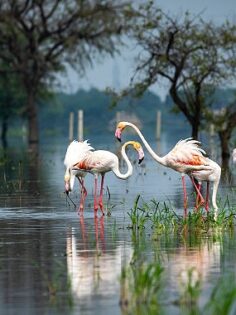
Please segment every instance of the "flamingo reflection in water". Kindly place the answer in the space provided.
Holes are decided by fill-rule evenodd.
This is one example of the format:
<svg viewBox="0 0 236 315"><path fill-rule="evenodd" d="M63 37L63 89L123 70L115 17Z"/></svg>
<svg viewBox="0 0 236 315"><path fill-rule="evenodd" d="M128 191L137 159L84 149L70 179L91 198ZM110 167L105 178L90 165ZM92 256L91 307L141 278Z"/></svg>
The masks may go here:
<svg viewBox="0 0 236 315"><path fill-rule="evenodd" d="M172 283L176 290L180 291L181 294L185 294L185 293L190 287L193 288L199 285L202 286L202 289L209 285L209 280L212 274L220 273L221 256L222 250L220 241L215 241L210 238L202 241L201 245L198 244L194 246L186 245L179 248L172 252L167 254L166 258L167 262L167 271L169 275L171 283Z"/></svg>
<svg viewBox="0 0 236 315"><path fill-rule="evenodd" d="M108 294L117 294L119 291L119 281L116 280L120 277L122 259L126 254L130 256L131 247L121 242L115 247L111 244L106 244L104 222L105 216L96 216L92 219L84 217L81 213L79 220L80 230L75 227L70 229L67 239L67 267L70 277L73 295L77 299L90 298L94 293L105 296Z"/></svg>

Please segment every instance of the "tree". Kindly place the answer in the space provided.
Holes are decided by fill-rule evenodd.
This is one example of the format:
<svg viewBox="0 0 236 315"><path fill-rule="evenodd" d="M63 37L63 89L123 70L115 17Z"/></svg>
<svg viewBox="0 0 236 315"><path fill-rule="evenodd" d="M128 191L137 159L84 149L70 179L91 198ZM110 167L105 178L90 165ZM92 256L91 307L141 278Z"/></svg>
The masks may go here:
<svg viewBox="0 0 236 315"><path fill-rule="evenodd" d="M25 100L25 96L23 92L19 81L16 75L10 74L6 72L0 76L0 115L2 119L1 138L3 147L6 148L7 146L7 134L9 122L10 118L15 117L20 114L21 115L24 111ZM7 68L7 66L2 65L2 68Z"/></svg>
<svg viewBox="0 0 236 315"><path fill-rule="evenodd" d="M219 56L219 44L218 40L219 30L212 22L204 22L199 16L190 16L187 11L183 16L172 17L164 13L161 9L157 8L151 2L140 7L140 15L136 22L132 31L132 35L135 40L142 49L139 56L135 73L131 81L131 87L135 89L138 94L141 93L153 84L163 79L168 81L169 87L169 93L178 109L185 115L192 128L192 137L197 139L200 126L203 116L203 109L208 106L207 101L214 90L208 88L209 86L215 86L228 75L223 68L223 63Z"/></svg>
<svg viewBox="0 0 236 315"><path fill-rule="evenodd" d="M79 0L6 0L0 0L0 59L9 65L9 68L19 76L26 95L26 106L28 122L28 137L29 145L37 144L39 139L37 105L36 104L39 97L39 88L40 86L49 84L51 80L55 78L55 73L65 70L66 65L70 65L77 69L82 73L88 64L93 64L95 58L98 54L102 55L107 54L113 55L117 50L118 46L121 42L120 38L130 21L126 16L131 8L126 3L119 1L106 0L102 1L96 0L89 1Z"/></svg>
<svg viewBox="0 0 236 315"><path fill-rule="evenodd" d="M209 122L210 122L214 125L215 129L219 136L221 148L221 152L222 168L224 173L226 174L230 173L228 172L229 160L231 155L230 151L230 147L229 143L233 133L236 127L236 100L235 100L228 104L226 104L219 110L213 110L207 109L205 114L208 121Z"/></svg>

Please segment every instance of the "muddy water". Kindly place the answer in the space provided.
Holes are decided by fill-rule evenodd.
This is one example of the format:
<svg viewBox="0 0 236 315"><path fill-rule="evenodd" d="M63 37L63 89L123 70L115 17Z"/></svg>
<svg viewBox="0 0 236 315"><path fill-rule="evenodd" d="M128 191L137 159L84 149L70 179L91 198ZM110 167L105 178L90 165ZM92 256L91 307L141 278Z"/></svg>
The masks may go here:
<svg viewBox="0 0 236 315"><path fill-rule="evenodd" d="M162 304L160 314L182 314L179 306L173 302L178 299L181 289L181 282L184 278L184 271L191 267L195 268L202 282L202 293L200 297L200 306L208 301L212 288L219 277L227 273L235 274L236 256L236 238L233 230L229 232L219 230L208 235L154 235L148 228L135 239L129 227L130 220L127 214L133 206L137 194L141 194L142 198L147 201L153 198L161 202L166 201L172 204L178 213L182 213L183 202L180 175L157 165L146 156L143 166L135 165L133 177L126 181L122 181L107 173L105 185L109 188L110 197L106 188L104 199L112 215L103 217L99 212L95 218L93 210L93 177L89 174L86 179L86 186L89 194L86 203L86 208L83 214L78 215L72 203L68 200L63 192L63 178L64 172L63 159L65 151L65 146L45 147L38 161L29 167L24 165L24 159L20 167L16 157L5 173L0 198L0 304L1 314L87 314L129 314L126 308L119 306L123 289L120 281L122 268L128 268L138 254L145 261L158 261L164 268L164 282L161 300ZM224 201L227 193L235 208L235 186L221 183L219 198ZM192 188L188 180L189 208L193 206ZM72 196L74 203L79 204L78 184Z"/></svg>

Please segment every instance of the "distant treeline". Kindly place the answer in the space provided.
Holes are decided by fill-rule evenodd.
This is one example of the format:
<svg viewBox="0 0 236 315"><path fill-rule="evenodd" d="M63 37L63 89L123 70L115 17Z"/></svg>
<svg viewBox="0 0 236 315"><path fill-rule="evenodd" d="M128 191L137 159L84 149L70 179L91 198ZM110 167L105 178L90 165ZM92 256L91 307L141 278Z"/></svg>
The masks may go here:
<svg viewBox="0 0 236 315"><path fill-rule="evenodd" d="M68 137L69 113L74 111L75 119L74 131L77 132L77 113L81 108L84 112L84 136L87 137L98 134L109 135L111 131L115 129L116 119L116 112L120 110L122 120L131 117L136 117L140 122L142 127L146 134L155 136L156 124L156 115L158 110L161 110L162 133L175 133L177 138L186 136L190 136L191 132L190 127L182 113L178 112L175 107L171 98L167 96L163 102L159 96L150 91L144 93L141 98L136 98L126 97L114 107L112 107L112 99L110 95L103 91L94 88L89 90L78 90L75 94L58 93L48 102L40 105L39 110L41 137L53 135L63 137ZM211 105L216 109L220 109L226 103L233 98L233 90L218 90Z"/></svg>

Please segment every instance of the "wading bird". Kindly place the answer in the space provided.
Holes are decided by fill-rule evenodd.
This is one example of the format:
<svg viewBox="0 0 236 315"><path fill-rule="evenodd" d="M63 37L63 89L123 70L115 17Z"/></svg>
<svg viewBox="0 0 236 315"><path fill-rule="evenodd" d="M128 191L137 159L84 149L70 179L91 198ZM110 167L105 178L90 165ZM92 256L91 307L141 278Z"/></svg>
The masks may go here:
<svg viewBox="0 0 236 315"><path fill-rule="evenodd" d="M188 138L184 140L180 140L168 154L162 157L158 156L153 150L150 146L137 126L129 122L120 122L117 126L115 133L116 138L121 142L121 135L123 130L128 126L134 129L141 139L143 143L147 150L153 158L157 162L176 171L181 173L183 187L184 197L184 211L185 217L187 214L187 196L185 180L185 174L190 175L197 193L197 201L200 197L201 205L204 201L197 184L192 180L195 178L200 181L204 180L209 182L210 181L214 181L212 200L213 206L215 210L217 210L216 199L216 195L218 187L220 176L220 168L218 164L204 156L205 151L199 147L200 143L201 142Z"/></svg>
<svg viewBox="0 0 236 315"><path fill-rule="evenodd" d="M79 209L81 211L83 211L84 207L85 199L87 195L87 193L86 189L84 185L84 177L85 177L87 173L79 170L74 170L72 169L75 164L79 162L85 157L87 153L92 151L93 150L94 150L92 146L88 143L88 140L82 141L80 142L76 140L73 140L69 145L66 152L64 160L64 164L66 168L65 175L64 174L65 187L65 191L68 196L73 189L76 176L77 177L81 186L81 195Z"/></svg>
<svg viewBox="0 0 236 315"><path fill-rule="evenodd" d="M113 153L109 151L103 150L99 150L88 152L84 158L79 162L75 164L72 170L89 172L94 174L94 210L97 212L99 206L103 214L103 195L104 177L107 172L111 171L120 179L124 180L131 176L133 172L133 168L131 163L125 151L127 146L131 145L138 153L139 163L141 163L144 157L142 146L137 142L133 141L129 141L122 145L121 154L128 168L126 173L121 173L119 167L119 160L117 156ZM99 199L97 202L97 183L99 174L101 176L101 183L100 190Z"/></svg>
<svg viewBox="0 0 236 315"><path fill-rule="evenodd" d="M200 206L205 203L205 208L208 213L209 209L209 188L210 182L213 182L212 203L212 205L215 211L215 215L217 215L218 205L217 207L216 198L217 192L220 180L221 174L221 168L217 163L210 159L205 157L206 161L206 163L210 166L212 170L210 170L192 171L189 175L195 188L197 192L196 203L196 210ZM201 186L203 181L207 181L207 188L205 202L201 192ZM195 178L197 181L197 185L194 180Z"/></svg>

